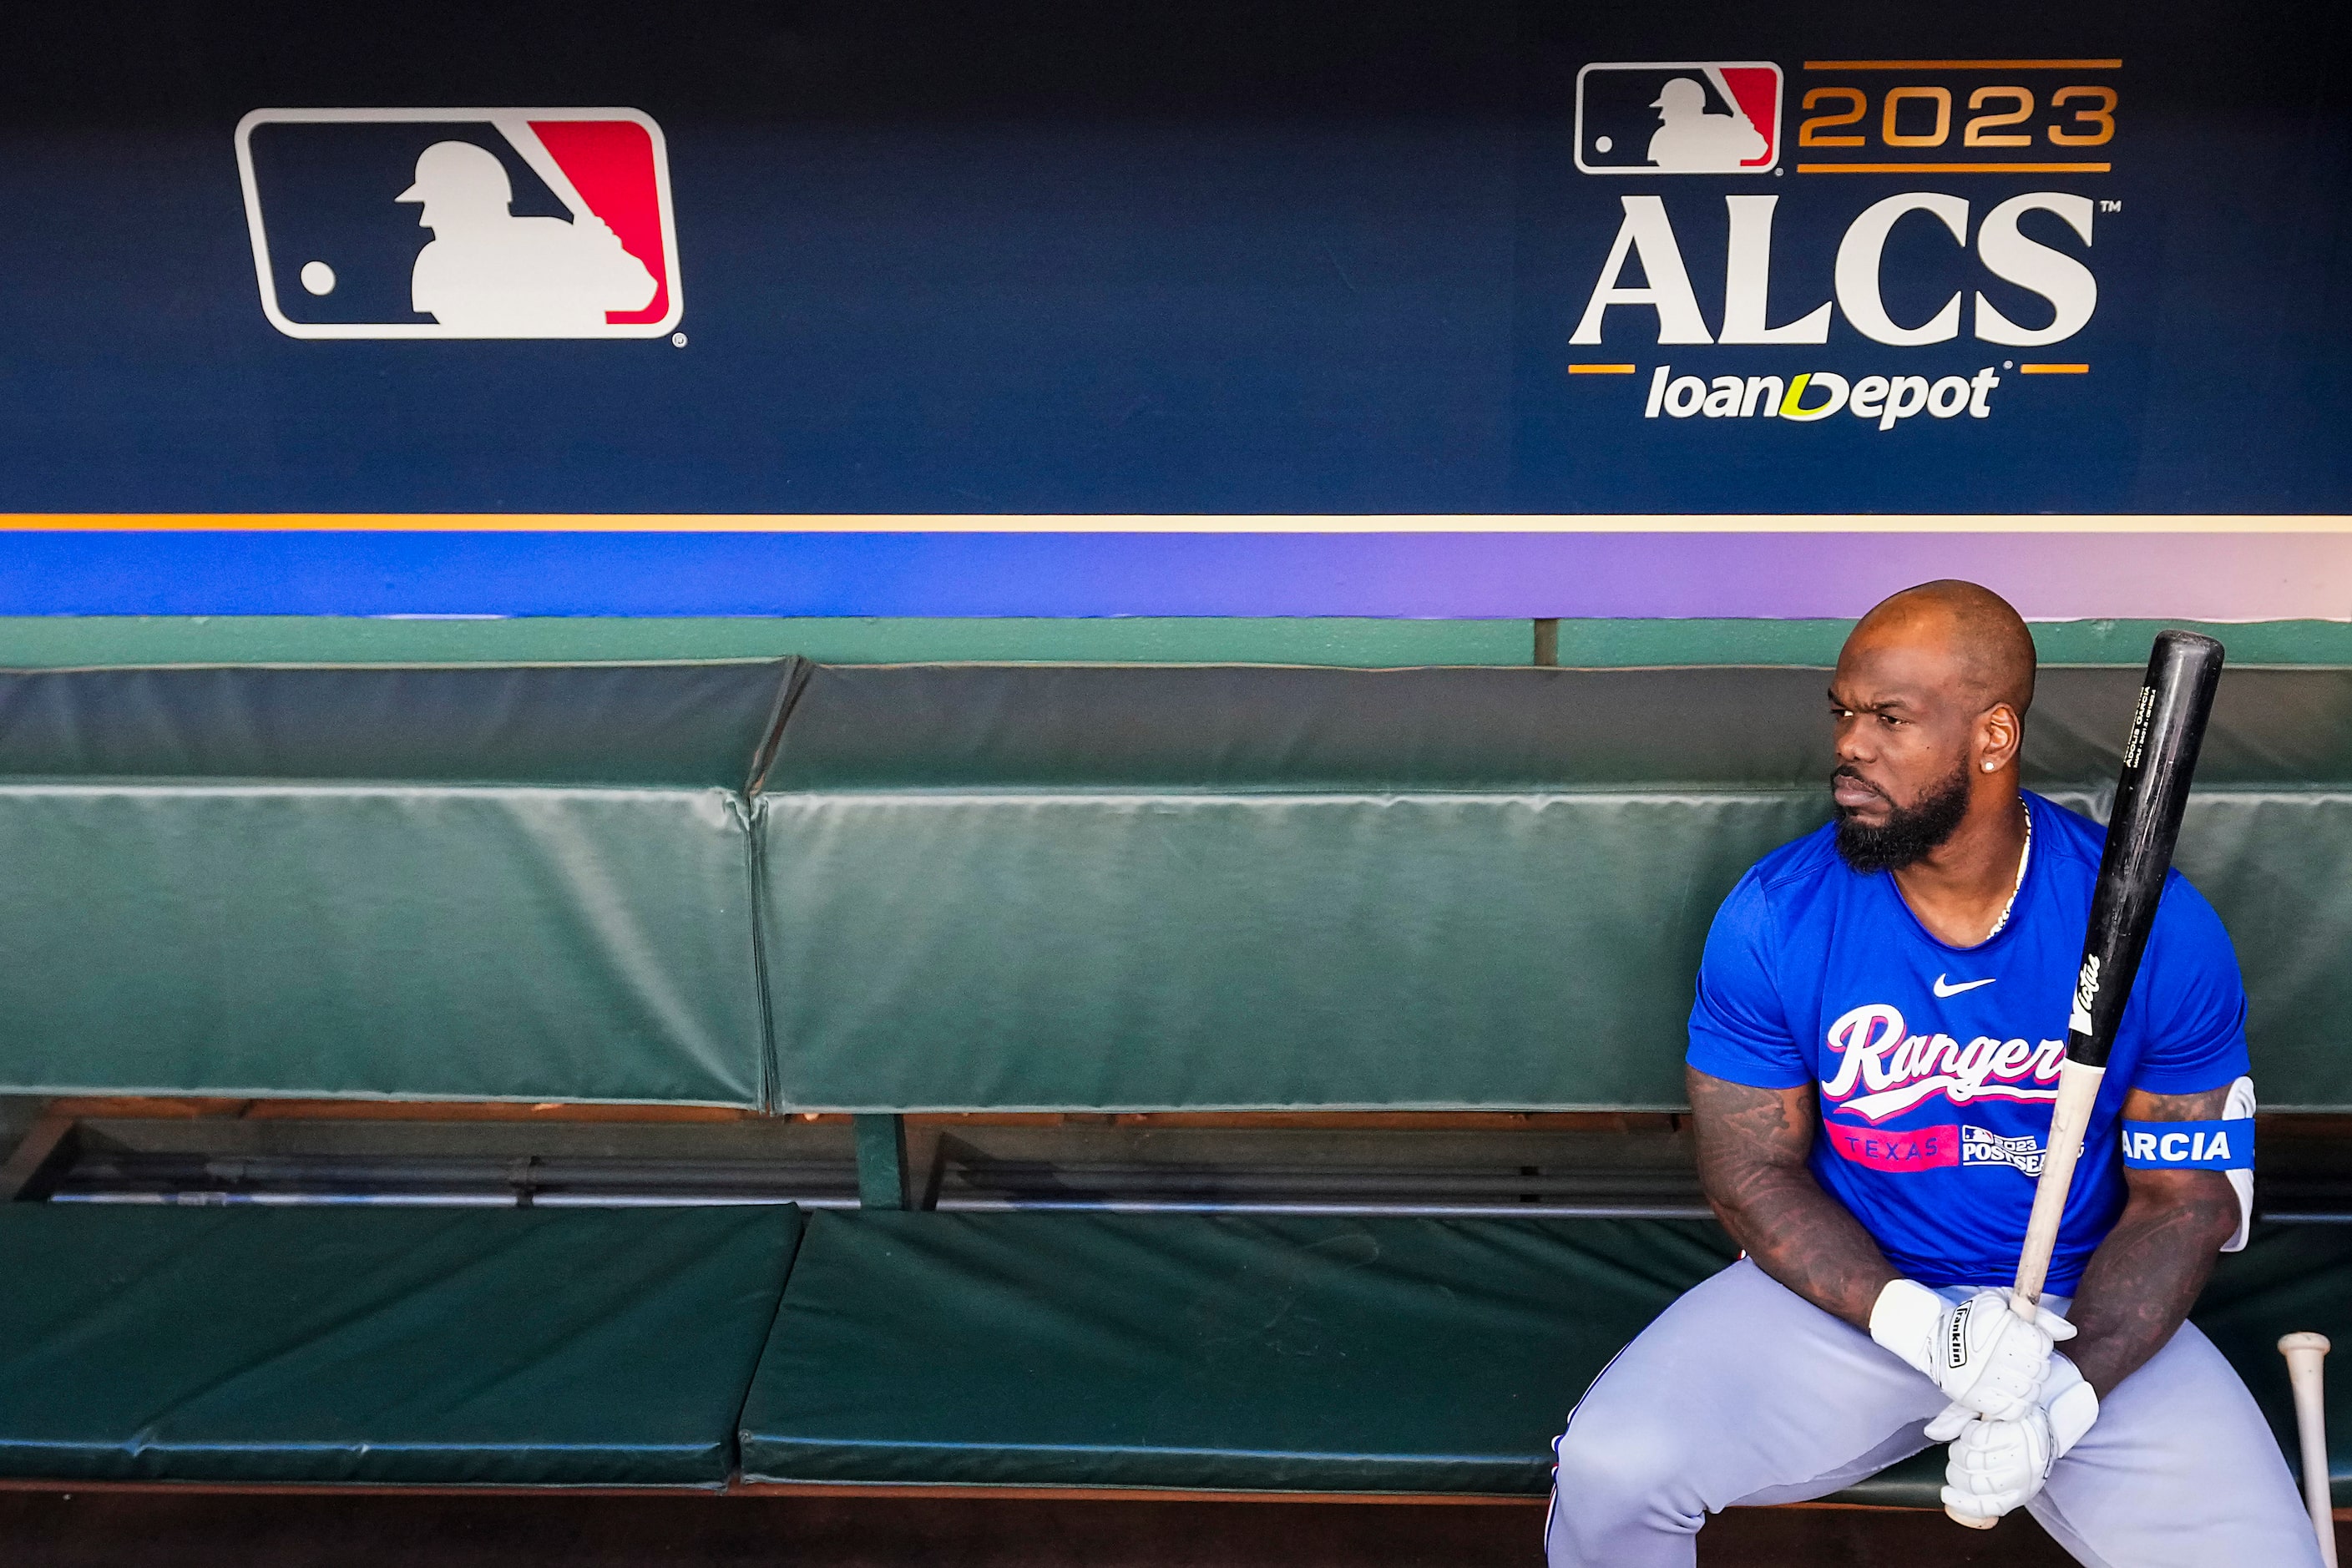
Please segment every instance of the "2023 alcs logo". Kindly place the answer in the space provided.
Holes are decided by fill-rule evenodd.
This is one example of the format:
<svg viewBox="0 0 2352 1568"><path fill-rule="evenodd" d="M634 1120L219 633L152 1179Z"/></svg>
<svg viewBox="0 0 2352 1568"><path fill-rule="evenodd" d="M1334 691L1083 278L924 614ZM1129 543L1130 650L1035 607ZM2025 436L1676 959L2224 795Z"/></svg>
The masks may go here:
<svg viewBox="0 0 2352 1568"><path fill-rule="evenodd" d="M367 110L256 110L238 124L236 146L263 310L277 330L298 339L643 338L668 335L683 312L674 222L663 134L648 115L625 109Z"/></svg>
<svg viewBox="0 0 2352 1568"><path fill-rule="evenodd" d="M1784 70L1771 61L1594 63L1579 72L1575 110L1576 167L1590 175L1712 178L1719 189L1616 192L1616 226L1569 341L1578 349L1642 339L1663 347L1828 345L1834 321L1888 351L1930 350L1966 339L2008 350L2042 350L2073 340L2095 316L2100 289L2089 262L2098 213L2120 211L2121 203L2067 189L2013 190L2018 176L2106 176L2116 127L2118 59L1806 60L1793 171L1814 196L1833 178L1903 176L1944 187L1993 175L2012 186L1988 202L1949 188L1904 190L1869 199L1845 217L1835 238L1828 299L1773 308L1775 223L1781 195L1754 190L1753 181L1783 177ZM1779 374L1709 374L1685 363L1651 365L1643 417L1770 418L1811 425L1845 411L1886 432L1924 413L1932 421L1989 418L2004 373L2086 374L2087 363L2010 359L1992 363L1791 365ZM1916 257L1937 232L1973 260L1986 280L1921 312L1886 288L1889 253ZM1719 310L1710 318L1681 240L1695 224L1713 226L1696 251L1724 256ZM1639 364L1591 359L1570 365L1576 374L1635 374ZM1830 237L1810 231L1776 237L1822 246Z"/></svg>

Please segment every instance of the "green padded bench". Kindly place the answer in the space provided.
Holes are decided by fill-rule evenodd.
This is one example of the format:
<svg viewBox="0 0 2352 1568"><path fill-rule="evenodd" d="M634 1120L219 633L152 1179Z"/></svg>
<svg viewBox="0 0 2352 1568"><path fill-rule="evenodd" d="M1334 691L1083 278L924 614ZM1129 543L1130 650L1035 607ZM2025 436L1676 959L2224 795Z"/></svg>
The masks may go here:
<svg viewBox="0 0 2352 1568"><path fill-rule="evenodd" d="M1818 671L825 667L783 662L649 667L0 672L0 1092L628 1101L859 1113L870 1203L904 1190L887 1118L908 1111L1680 1110L1680 1041L1697 953L1715 905L1753 858L1823 820L1827 744ZM16 1476L541 1484L720 1484L740 1427L743 1474L780 1483L1539 1495L1550 1436L1610 1353L1726 1252L1706 1225L1589 1220L902 1214L818 1215L767 1339L791 1242L773 1215L1 1212L0 1256L40 1256L35 1288L0 1297L0 1464ZM2272 1110L2351 1110L2352 670L2238 670L2224 680L2180 854L2236 933L2250 985L2257 1079ZM2276 1415L2278 1331L2352 1330L2347 1231L2267 1231L2200 1308ZM2028 783L2095 809L2114 777L2135 671L2046 671L2029 733ZM1902 1469L1850 1496L1930 1502Z"/></svg>
<svg viewBox="0 0 2352 1568"><path fill-rule="evenodd" d="M1549 1490L1550 1447L1576 1400L1621 1347L1680 1292L1727 1263L1733 1248L1712 1223L1589 1219L1324 1219L1187 1215L815 1214L744 1409L740 1450L745 1482L1538 1497ZM2246 1253L2227 1258L2195 1317L2242 1370L2292 1452L2292 1405L2274 1341L2284 1326L2315 1328L2352 1345L2352 1230L2265 1226ZM1936 1508L1942 1455L1937 1448L1843 1493L1837 1501ZM2352 1503L2352 1413L2338 1400L2329 1427L2338 1502Z"/></svg>
<svg viewBox="0 0 2352 1568"><path fill-rule="evenodd" d="M734 1471L737 1415L801 1234L799 1211L787 1207L646 1210L182 1207L17 1204L0 1205L0 1249L9 1281L0 1291L0 1476L45 1480L719 1488Z"/></svg>
<svg viewBox="0 0 2352 1568"><path fill-rule="evenodd" d="M1313 1492L1533 1494L1548 1485L1550 1442L1578 1394L1608 1359L1683 1289L1733 1256L1720 1230L1706 1222L1306 1218L1164 1215L817 1213L743 1415L744 1480Z"/></svg>

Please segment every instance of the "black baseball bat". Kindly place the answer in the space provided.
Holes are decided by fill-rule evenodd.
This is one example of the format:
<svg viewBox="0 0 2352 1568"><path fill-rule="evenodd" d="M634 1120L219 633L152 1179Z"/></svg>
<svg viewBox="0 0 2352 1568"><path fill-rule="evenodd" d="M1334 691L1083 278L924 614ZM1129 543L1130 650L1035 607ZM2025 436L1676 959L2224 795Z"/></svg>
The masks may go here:
<svg viewBox="0 0 2352 1568"><path fill-rule="evenodd" d="M2031 1321L2036 1315L2074 1171L2114 1040L2160 903L2224 658L2222 644L2201 635L2168 629L2158 635L2136 706L2087 922L2049 1142L2045 1150L2012 1291L2012 1308ZM1951 1515L1972 1528L1990 1528L1993 1520Z"/></svg>
<svg viewBox="0 0 2352 1568"><path fill-rule="evenodd" d="M2160 901L2224 658L2222 644L2198 634L2169 629L2158 635L2136 708L2095 889L2069 1030L2067 1060L2104 1069Z"/></svg>
<svg viewBox="0 0 2352 1568"><path fill-rule="evenodd" d="M2082 939L2082 967L2074 975L2074 1010L2067 1020L2065 1063L2058 1071L2058 1105L2051 1115L2051 1139L2034 1190L2034 1208L2019 1260L2016 1306L2029 1317L2041 1299L2074 1167L2116 1035L2156 918L2189 793L2221 672L2221 644L2193 632L2158 632L2124 751L2124 774L2115 782L2115 812L2107 820L2107 847L2098 859L2098 879L2091 889L2091 922Z"/></svg>
<svg viewBox="0 0 2352 1568"><path fill-rule="evenodd" d="M2222 645L2199 634L2170 630L2158 634L2135 710L2091 906L2052 1127L2016 1278L2013 1299L2020 1312L2031 1317L2039 1301L2091 1109L2158 910L2223 661Z"/></svg>

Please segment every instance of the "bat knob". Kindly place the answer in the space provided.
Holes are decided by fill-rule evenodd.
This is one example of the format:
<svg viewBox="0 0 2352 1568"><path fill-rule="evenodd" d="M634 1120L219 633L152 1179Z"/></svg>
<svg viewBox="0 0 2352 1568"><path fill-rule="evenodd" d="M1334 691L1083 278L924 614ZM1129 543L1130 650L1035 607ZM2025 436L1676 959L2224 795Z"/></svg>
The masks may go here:
<svg viewBox="0 0 2352 1568"><path fill-rule="evenodd" d="M1957 1523L1974 1530L1990 1530L1998 1523L1998 1520L1962 1514L1947 1507L1947 1515Z"/></svg>
<svg viewBox="0 0 2352 1568"><path fill-rule="evenodd" d="M2331 1352L2331 1342L2325 1334L2305 1331L2287 1333L2277 1342L2277 1349L2284 1355L2298 1351L2315 1351L2324 1355Z"/></svg>

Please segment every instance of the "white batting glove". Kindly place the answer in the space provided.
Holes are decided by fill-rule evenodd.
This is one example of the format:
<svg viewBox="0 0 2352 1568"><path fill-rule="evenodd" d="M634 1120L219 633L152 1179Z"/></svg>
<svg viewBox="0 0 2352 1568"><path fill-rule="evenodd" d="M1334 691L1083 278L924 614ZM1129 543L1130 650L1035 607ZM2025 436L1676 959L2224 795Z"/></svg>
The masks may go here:
<svg viewBox="0 0 2352 1568"><path fill-rule="evenodd" d="M2044 1399L2016 1420L1967 1419L1950 1444L1943 1500L1954 1514L1993 1521L2028 1502L2045 1484L2055 1465L2095 1423L2098 1411L2097 1395L2067 1357L2053 1354ZM1941 1416L1928 1428L1931 1438L1946 1419Z"/></svg>
<svg viewBox="0 0 2352 1568"><path fill-rule="evenodd" d="M2073 1338L2074 1326L2044 1308L2032 1323L2017 1315L2006 1292L1986 1288L1955 1306L1916 1281L1897 1279L1882 1289L1870 1319L1872 1339L1929 1377L1951 1402L1968 1412L2002 1421L2021 1416L2036 1403L2050 1365L2053 1342Z"/></svg>

